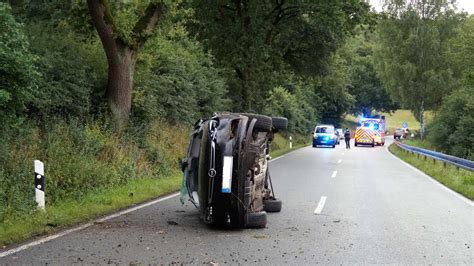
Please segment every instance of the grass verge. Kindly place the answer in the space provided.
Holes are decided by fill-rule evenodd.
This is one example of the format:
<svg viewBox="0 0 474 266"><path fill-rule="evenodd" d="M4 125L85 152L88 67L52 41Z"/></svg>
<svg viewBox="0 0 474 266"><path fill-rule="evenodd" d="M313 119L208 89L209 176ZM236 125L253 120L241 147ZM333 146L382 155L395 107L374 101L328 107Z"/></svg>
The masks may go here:
<svg viewBox="0 0 474 266"><path fill-rule="evenodd" d="M393 143L389 148L390 152L410 164L432 177L444 185L457 192L474 201L474 172L469 171L462 169L457 169L456 167L448 165L444 166L442 162L433 161L432 159L428 159L418 158L417 155L409 153L400 148Z"/></svg>
<svg viewBox="0 0 474 266"><path fill-rule="evenodd" d="M21 216L11 217L0 224L0 247L5 247L10 244L21 241L34 236L52 233L62 229L67 226L91 220L99 216L119 210L132 205L146 201L171 192L177 191L181 185L182 177L180 175L163 178L152 178L132 179L125 185L107 189L102 189L89 192L79 200L66 200L57 205L47 206L47 212L37 211L27 217Z"/></svg>
<svg viewBox="0 0 474 266"><path fill-rule="evenodd" d="M293 145L291 150L289 147L289 134L277 133L279 134L275 134L274 139L272 142L271 151L270 155L274 158L303 147L309 145L311 142L311 138L303 135L295 134L291 134L292 138L293 138L292 141Z"/></svg>

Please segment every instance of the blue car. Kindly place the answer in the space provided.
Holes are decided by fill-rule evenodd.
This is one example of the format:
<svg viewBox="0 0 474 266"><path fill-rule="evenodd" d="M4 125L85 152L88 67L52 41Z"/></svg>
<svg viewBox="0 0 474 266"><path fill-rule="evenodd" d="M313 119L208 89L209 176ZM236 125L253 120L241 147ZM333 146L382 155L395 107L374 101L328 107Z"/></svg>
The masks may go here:
<svg viewBox="0 0 474 266"><path fill-rule="evenodd" d="M316 126L313 138L313 147L322 146L331 146L333 149L338 143L338 138L335 132L335 129L333 125L320 125Z"/></svg>

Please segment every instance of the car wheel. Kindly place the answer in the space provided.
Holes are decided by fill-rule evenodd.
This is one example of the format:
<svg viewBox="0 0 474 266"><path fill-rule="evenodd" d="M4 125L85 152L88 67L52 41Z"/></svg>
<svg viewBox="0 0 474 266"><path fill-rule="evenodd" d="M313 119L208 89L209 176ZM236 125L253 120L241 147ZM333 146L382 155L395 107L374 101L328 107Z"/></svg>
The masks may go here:
<svg viewBox="0 0 474 266"><path fill-rule="evenodd" d="M254 130L256 130L258 132L271 132L273 127L272 124L272 118L268 116L256 114L248 113L239 113L240 115L248 117L250 121L249 122L254 118L256 119L256 122L254 126Z"/></svg>
<svg viewBox="0 0 474 266"><path fill-rule="evenodd" d="M267 222L267 213L264 211L259 211L261 212L248 213L247 216L247 222L246 224L248 228L263 228L266 226Z"/></svg>
<svg viewBox="0 0 474 266"><path fill-rule="evenodd" d="M264 202L264 210L267 212L280 212L282 208L282 201L280 200L274 199L270 199L265 201Z"/></svg>
<svg viewBox="0 0 474 266"><path fill-rule="evenodd" d="M286 130L288 126L288 119L284 117L272 117L272 123L273 129L278 130Z"/></svg>

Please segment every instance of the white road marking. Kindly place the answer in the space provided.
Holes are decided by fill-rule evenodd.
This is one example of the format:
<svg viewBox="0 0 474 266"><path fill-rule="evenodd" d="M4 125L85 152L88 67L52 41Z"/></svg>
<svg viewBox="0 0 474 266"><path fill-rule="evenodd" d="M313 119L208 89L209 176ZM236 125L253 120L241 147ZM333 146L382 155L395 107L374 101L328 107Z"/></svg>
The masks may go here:
<svg viewBox="0 0 474 266"><path fill-rule="evenodd" d="M318 205L314 211L314 214L321 214L322 211L325 204L327 198L326 196L322 196L318 204Z"/></svg>
<svg viewBox="0 0 474 266"><path fill-rule="evenodd" d="M280 156L276 158L271 159L269 162L272 162L280 159L284 157L285 157L285 155L281 155L283 156Z"/></svg>
<svg viewBox="0 0 474 266"><path fill-rule="evenodd" d="M344 151L342 154L343 155L345 155Z"/></svg>
<svg viewBox="0 0 474 266"><path fill-rule="evenodd" d="M179 193L175 193L170 195L156 199L152 201L133 207L111 215L98 219L93 222L87 223L58 233L35 241L26 244L0 253L0 258L8 256L19 252L38 245L42 244L60 237L82 230L91 226L96 223L100 223L120 216L155 204L175 197L179 195Z"/></svg>
<svg viewBox="0 0 474 266"><path fill-rule="evenodd" d="M342 159L340 159L339 158L338 163L342 163Z"/></svg>
<svg viewBox="0 0 474 266"><path fill-rule="evenodd" d="M387 145L385 149L390 155L398 160L415 171L424 176L440 187L447 191L451 194L455 196L471 206L474 206L474 202L460 194L452 190L439 182L419 169L406 162L389 151L389 146L391 145Z"/></svg>
<svg viewBox="0 0 474 266"><path fill-rule="evenodd" d="M336 177L337 173L336 169L335 172L334 170L331 177L334 178Z"/></svg>

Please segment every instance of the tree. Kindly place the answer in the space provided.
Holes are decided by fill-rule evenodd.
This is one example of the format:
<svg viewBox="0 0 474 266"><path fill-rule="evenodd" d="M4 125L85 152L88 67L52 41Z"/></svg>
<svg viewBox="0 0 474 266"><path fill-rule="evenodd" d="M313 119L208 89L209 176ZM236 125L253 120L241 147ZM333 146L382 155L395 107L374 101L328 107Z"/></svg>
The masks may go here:
<svg viewBox="0 0 474 266"><path fill-rule="evenodd" d="M10 6L5 3L0 3L0 97L0 118L2 121L2 128L8 126L7 121L14 118L26 111L28 106L34 99L34 94L38 92L37 83L40 75L34 65L35 56L30 52L28 40L23 31L22 25L18 23L12 15Z"/></svg>
<svg viewBox="0 0 474 266"><path fill-rule="evenodd" d="M131 109L134 72L138 53L164 16L166 11L166 4L162 1L157 2L153 1L149 2L147 6L143 8L144 2L134 4L132 3L127 4L115 3L119 8L123 8L122 12L117 13L118 20L113 15L112 5L106 0L86 0L92 20L102 43L107 58L108 66L108 81L106 95L113 115L116 121L119 125L123 125L128 119ZM136 17L136 23L132 22Z"/></svg>
<svg viewBox="0 0 474 266"><path fill-rule="evenodd" d="M392 100L383 85L375 70L373 53L374 53L375 40L374 31L358 27L356 35L348 40L345 46L341 48L340 54L347 62L350 82L349 89L349 93L353 95L355 99L354 105L351 112L355 114L361 114L367 117L371 115L372 111L383 112L389 112L394 110L398 107Z"/></svg>
<svg viewBox="0 0 474 266"><path fill-rule="evenodd" d="M317 108L320 110L321 119L323 123L330 123L338 125L343 117L347 113L352 109L355 102L354 96L349 93L348 88L350 84L350 78L348 64L340 55L341 54L337 53L332 56L327 73L322 77L316 80L314 87L316 94L321 98L321 102Z"/></svg>
<svg viewBox="0 0 474 266"><path fill-rule="evenodd" d="M424 115L426 110L434 110L440 106L443 98L453 89L454 81L447 54L449 47L450 40L456 36L458 26L462 20L462 15L457 14L447 0L432 0L400 1L387 1L388 11L385 18L381 20L378 34L380 42L377 51L377 70L385 86L393 99L402 105L412 110L420 122L420 136L424 137L425 126Z"/></svg>
<svg viewBox="0 0 474 266"><path fill-rule="evenodd" d="M345 39L356 25L366 20L369 6L363 1L355 0L346 1L282 0L242 0L232 1L208 0L202 1L196 0L191 2L196 14L196 21L193 25L194 31L207 49L215 55L219 67L227 69L231 97L234 103L234 110L261 111L263 107L261 101L267 96L270 89L283 84L292 75L303 75L309 77L324 73L328 60L333 52L342 45Z"/></svg>

